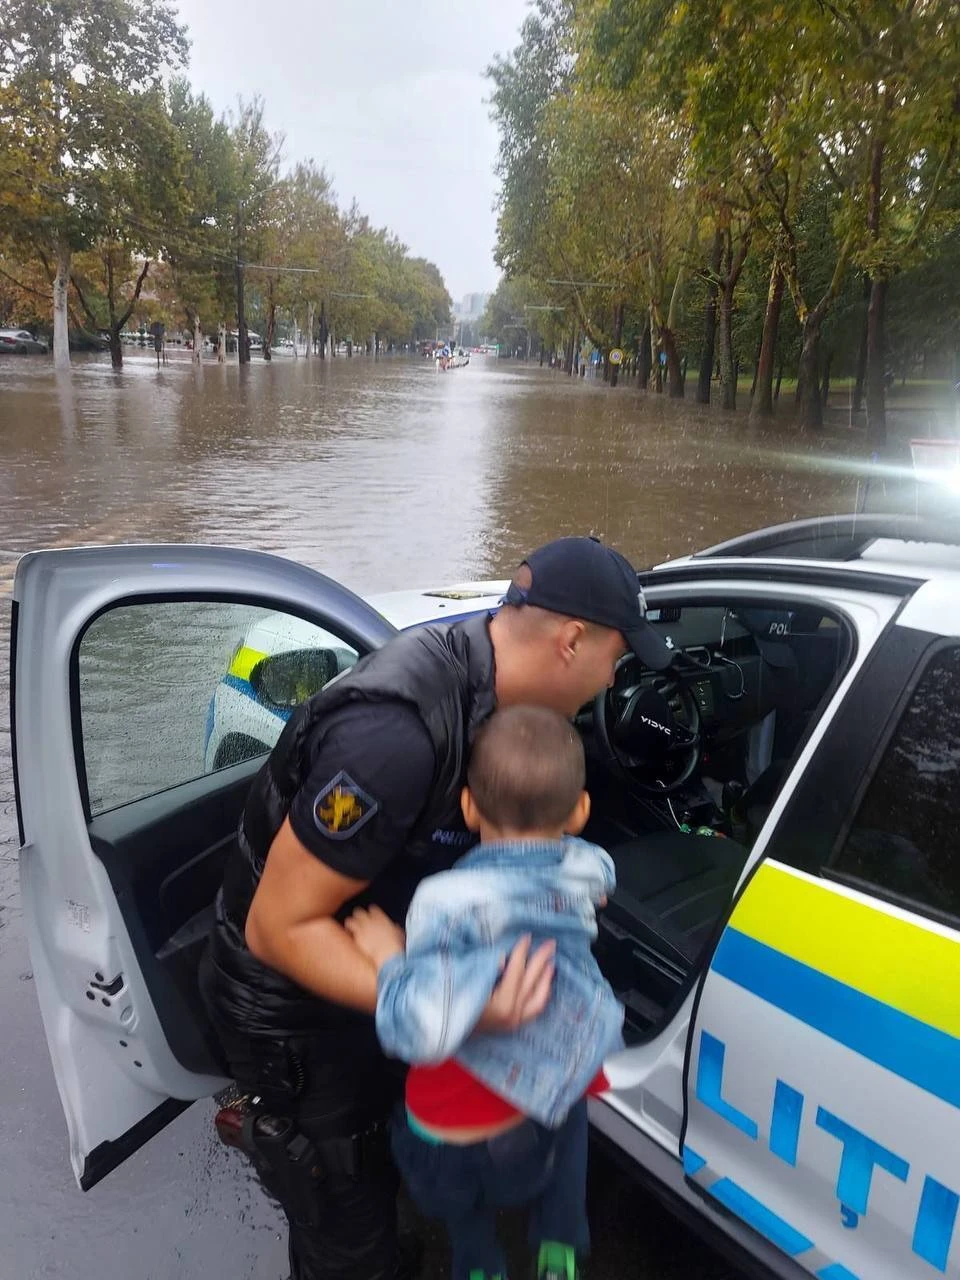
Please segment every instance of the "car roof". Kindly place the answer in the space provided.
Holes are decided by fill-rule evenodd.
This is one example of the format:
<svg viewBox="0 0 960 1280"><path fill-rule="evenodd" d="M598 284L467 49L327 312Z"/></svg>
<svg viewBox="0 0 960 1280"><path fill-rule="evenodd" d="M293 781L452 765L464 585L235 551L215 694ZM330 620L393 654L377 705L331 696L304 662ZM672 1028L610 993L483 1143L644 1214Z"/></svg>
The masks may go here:
<svg viewBox="0 0 960 1280"><path fill-rule="evenodd" d="M880 575L912 581L960 575L960 517L946 516L935 520L928 517L896 514L876 515L852 514L798 520L743 535L684 557L661 563L649 575L653 581L659 572L685 566L710 564L714 568L749 565L772 573L798 567L822 568L827 565L867 577Z"/></svg>

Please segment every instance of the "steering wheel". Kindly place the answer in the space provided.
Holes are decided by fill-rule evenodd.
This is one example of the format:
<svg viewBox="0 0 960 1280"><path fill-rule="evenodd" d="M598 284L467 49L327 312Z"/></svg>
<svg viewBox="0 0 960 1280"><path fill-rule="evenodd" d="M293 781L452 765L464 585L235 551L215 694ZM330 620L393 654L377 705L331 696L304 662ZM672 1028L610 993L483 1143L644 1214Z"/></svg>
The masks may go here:
<svg viewBox="0 0 960 1280"><path fill-rule="evenodd" d="M594 721L599 742L607 757L642 791L659 796L677 791L691 778L700 760L702 733L699 707L691 691L676 673L670 672L642 678L639 669L634 680L624 680L623 670L640 662L633 654L627 654L617 665L613 686L597 695L594 706ZM670 704L672 700L678 701L686 724L679 721Z"/></svg>

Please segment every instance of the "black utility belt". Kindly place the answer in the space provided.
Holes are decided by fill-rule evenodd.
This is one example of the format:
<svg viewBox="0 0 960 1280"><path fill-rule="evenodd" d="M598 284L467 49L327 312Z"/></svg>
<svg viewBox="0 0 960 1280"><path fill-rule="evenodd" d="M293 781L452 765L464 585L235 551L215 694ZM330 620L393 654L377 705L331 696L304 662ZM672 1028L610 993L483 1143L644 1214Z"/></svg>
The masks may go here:
<svg viewBox="0 0 960 1280"><path fill-rule="evenodd" d="M318 1139L305 1134L291 1117L272 1114L264 1110L255 1096L241 1095L228 1100L216 1114L215 1123L218 1135L225 1145L239 1149L255 1161L261 1161L274 1168L282 1166L299 1170L313 1178L335 1175L356 1176L370 1155L380 1156L390 1143L387 1121L377 1121L361 1131L351 1135Z"/></svg>

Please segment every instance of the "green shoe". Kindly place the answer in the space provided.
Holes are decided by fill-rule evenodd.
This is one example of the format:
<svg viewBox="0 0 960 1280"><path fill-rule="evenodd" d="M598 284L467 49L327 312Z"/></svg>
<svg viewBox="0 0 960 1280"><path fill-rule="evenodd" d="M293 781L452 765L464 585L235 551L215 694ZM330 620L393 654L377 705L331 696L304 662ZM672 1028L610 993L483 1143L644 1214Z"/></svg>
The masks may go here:
<svg viewBox="0 0 960 1280"><path fill-rule="evenodd" d="M537 1280L577 1280L578 1276L575 1250L570 1246L555 1242L547 1241L540 1244L537 1262Z"/></svg>

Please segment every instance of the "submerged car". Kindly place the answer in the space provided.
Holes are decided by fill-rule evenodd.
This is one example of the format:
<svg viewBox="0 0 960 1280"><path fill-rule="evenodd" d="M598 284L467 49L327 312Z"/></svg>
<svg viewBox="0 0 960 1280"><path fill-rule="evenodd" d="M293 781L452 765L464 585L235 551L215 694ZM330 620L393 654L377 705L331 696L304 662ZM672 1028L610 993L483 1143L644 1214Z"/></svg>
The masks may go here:
<svg viewBox="0 0 960 1280"><path fill-rule="evenodd" d="M26 329L0 329L0 353L21 354L46 354L49 350L49 346L45 340L37 338Z"/></svg>
<svg viewBox="0 0 960 1280"><path fill-rule="evenodd" d="M627 1048L605 1064L612 1090L589 1103L594 1136L635 1176L753 1275L828 1280L911 1280L960 1273L960 527L951 523L863 515L797 522L752 534L640 574L649 619L676 657L665 674L624 658L612 686L576 717L586 745L593 814L587 834L612 852L619 885L600 917L597 957L625 1007ZM197 998L196 971L225 862L250 781L295 705L404 627L497 607L505 583L476 583L362 599L316 571L267 554L196 545L36 551L19 561L14 588L12 710L24 912L44 1025L67 1121L71 1161L80 1186L89 1189L184 1109L226 1085L220 1051Z"/></svg>

